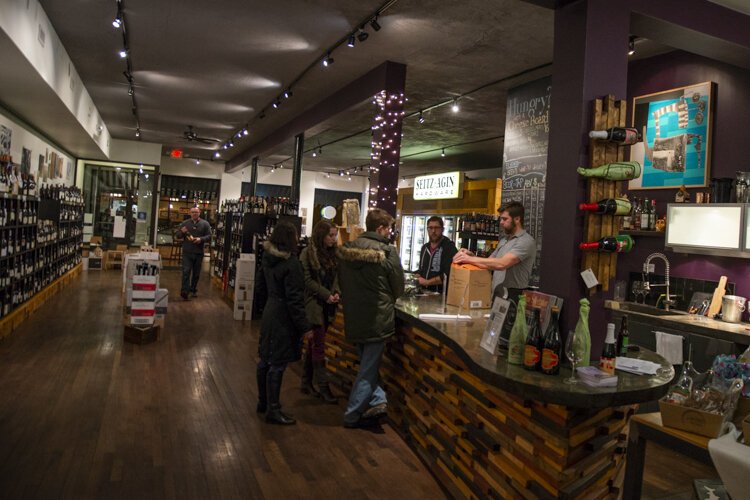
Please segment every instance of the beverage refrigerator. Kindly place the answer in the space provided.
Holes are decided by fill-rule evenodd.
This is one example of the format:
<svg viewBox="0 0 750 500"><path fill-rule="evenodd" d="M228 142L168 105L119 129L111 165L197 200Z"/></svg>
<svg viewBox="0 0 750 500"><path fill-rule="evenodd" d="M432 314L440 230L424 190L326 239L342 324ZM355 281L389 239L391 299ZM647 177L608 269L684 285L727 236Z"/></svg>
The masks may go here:
<svg viewBox="0 0 750 500"><path fill-rule="evenodd" d="M426 222L433 214L426 215L401 215L401 226L399 248L401 263L405 271L417 271L419 264L419 252L422 246L428 239L426 226ZM456 232L457 216L446 216L440 215L444 222L444 228L443 235L455 242Z"/></svg>

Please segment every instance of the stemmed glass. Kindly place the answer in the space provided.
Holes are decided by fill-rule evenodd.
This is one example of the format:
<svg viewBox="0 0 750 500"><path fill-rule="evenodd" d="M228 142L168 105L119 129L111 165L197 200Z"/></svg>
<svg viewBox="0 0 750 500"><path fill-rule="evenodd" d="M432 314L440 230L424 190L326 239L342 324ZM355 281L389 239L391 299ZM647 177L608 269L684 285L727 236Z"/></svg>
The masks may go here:
<svg viewBox="0 0 750 500"><path fill-rule="evenodd" d="M565 348L565 355L572 365L572 372L571 377L563 380L564 383L569 384L577 384L579 383L576 377L576 366L582 359L582 353L583 349L581 336L576 335L575 331L569 331L566 341Z"/></svg>

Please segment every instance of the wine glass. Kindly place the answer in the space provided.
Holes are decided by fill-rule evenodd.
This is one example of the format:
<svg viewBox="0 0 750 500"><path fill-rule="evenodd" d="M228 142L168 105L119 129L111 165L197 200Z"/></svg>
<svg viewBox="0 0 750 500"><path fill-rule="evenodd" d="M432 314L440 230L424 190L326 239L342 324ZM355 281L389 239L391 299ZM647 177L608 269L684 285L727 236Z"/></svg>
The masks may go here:
<svg viewBox="0 0 750 500"><path fill-rule="evenodd" d="M572 372L571 377L563 380L564 383L569 384L578 384L575 374L576 374L576 366L582 359L582 351L583 349L581 336L576 335L575 331L569 331L565 346L565 354L567 358L571 363L572 367Z"/></svg>

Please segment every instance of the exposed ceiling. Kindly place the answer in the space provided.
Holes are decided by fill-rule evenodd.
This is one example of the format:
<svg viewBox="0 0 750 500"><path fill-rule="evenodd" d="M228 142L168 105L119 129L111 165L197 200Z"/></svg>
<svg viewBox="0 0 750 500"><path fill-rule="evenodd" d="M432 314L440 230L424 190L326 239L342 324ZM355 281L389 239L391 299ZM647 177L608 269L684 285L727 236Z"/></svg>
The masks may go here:
<svg viewBox="0 0 750 500"><path fill-rule="evenodd" d="M423 125L414 117L404 120L401 173L408 176L426 170L500 168L507 89L551 73L554 10L520 0L401 0L386 2L382 0L284 0L277 2L226 0L122 0L128 33L130 57L143 141L163 144L163 155L175 148L183 148L187 156L208 159L219 149L222 161L228 161L333 92L387 60L407 65L407 115L494 82L500 82L461 98L458 114L445 105L425 113ZM113 137L134 141L136 123L132 114L124 61L116 53L123 48L122 32L111 25L117 11L116 0L40 0ZM369 162L372 107L369 100L306 131L305 169L335 172ZM369 37L352 48L342 45L332 53L336 63L326 68L319 63L322 54L384 6L389 6L378 16L379 32L365 24ZM261 165L277 164L291 157L294 148L291 139L261 155ZM293 96L275 110L269 106L308 66L313 66L293 88ZM233 133L247 125L250 133L229 150L220 149ZM190 125L198 136L218 141L187 141L183 135ZM322 144L323 154L315 158L308 154ZM361 130L357 136L339 140Z"/></svg>

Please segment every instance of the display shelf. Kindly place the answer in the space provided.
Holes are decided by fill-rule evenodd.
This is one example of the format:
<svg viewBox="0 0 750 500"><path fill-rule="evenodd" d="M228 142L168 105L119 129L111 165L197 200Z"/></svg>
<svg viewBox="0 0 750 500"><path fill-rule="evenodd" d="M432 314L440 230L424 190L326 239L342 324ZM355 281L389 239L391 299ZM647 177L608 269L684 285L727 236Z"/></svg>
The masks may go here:
<svg viewBox="0 0 750 500"><path fill-rule="evenodd" d="M654 237L659 237L664 238L666 232L662 231L642 230L620 230L619 233L625 235L635 236Z"/></svg>

